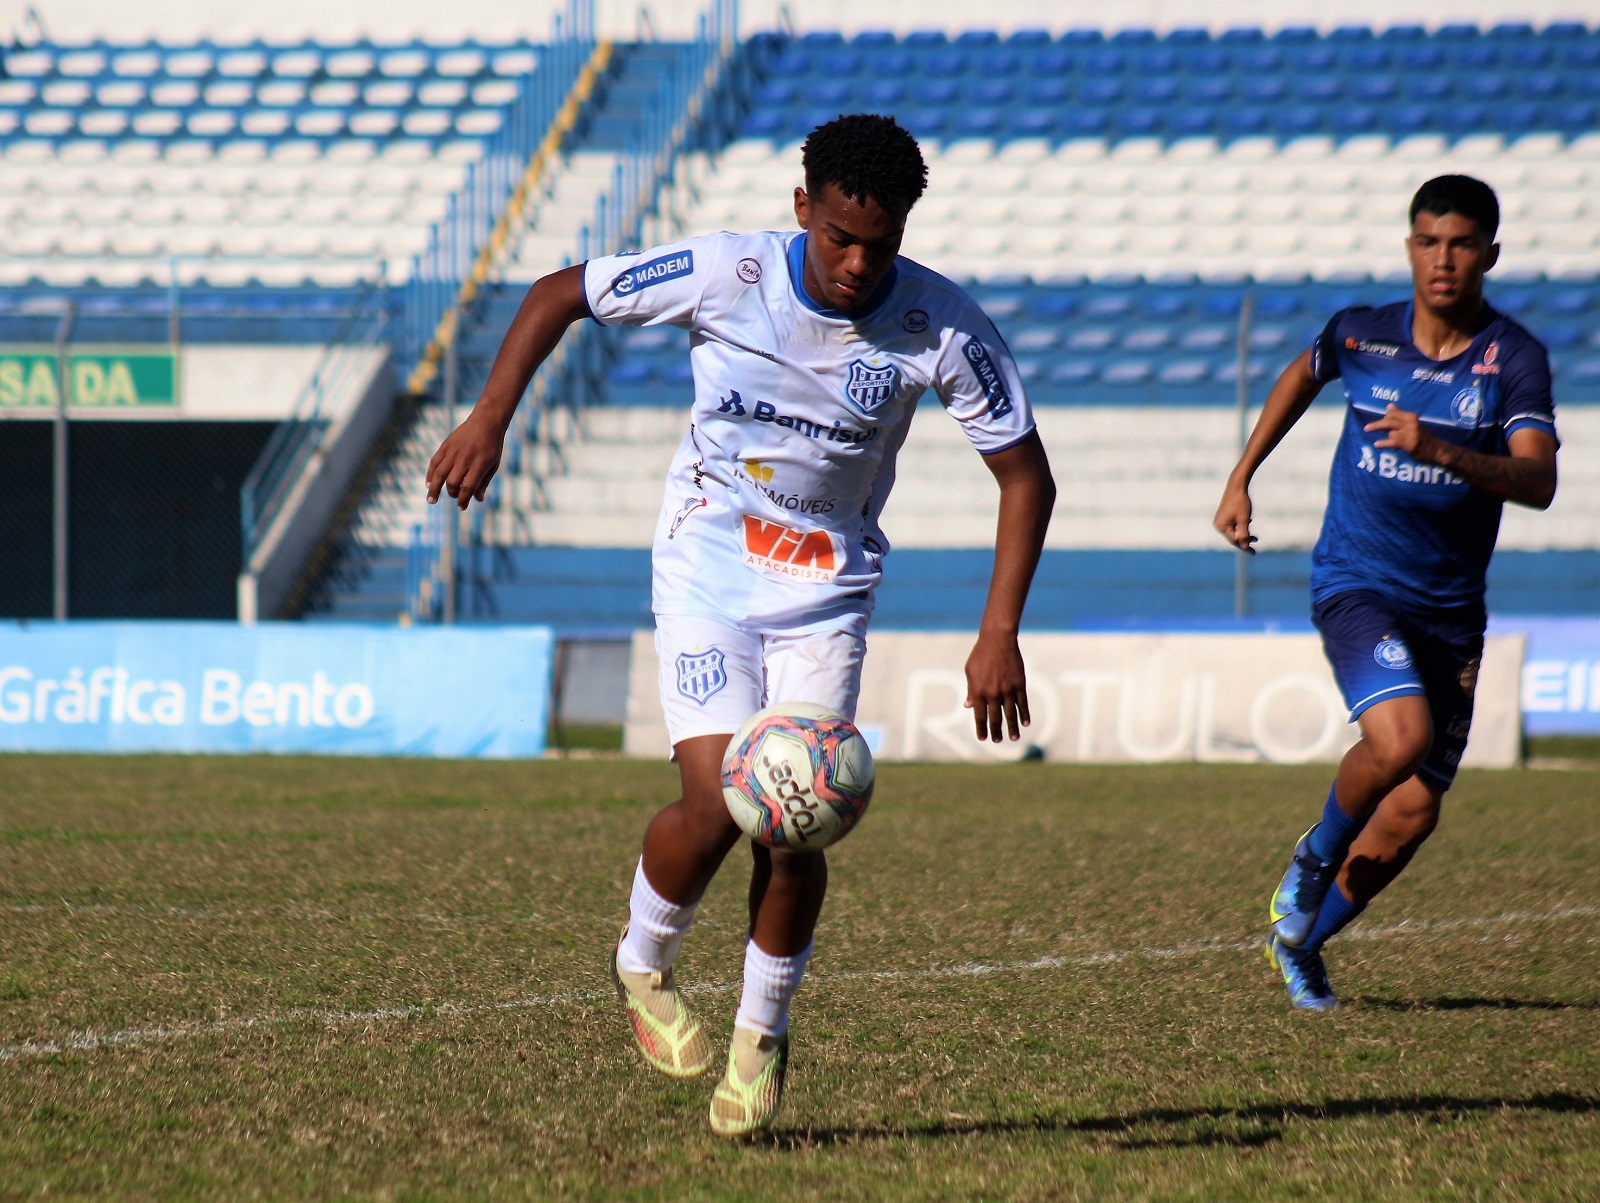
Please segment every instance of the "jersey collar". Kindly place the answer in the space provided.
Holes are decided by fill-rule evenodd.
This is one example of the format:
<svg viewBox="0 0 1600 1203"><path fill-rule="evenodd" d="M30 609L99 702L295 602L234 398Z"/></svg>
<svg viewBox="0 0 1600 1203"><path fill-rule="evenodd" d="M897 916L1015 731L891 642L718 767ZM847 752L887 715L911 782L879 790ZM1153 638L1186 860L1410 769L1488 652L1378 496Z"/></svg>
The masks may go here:
<svg viewBox="0 0 1600 1203"><path fill-rule="evenodd" d="M1416 355L1430 363L1447 363L1472 354L1478 343L1494 330L1501 316L1485 299L1484 310L1488 320L1483 327L1460 354L1448 360L1433 360L1423 352L1415 343L1413 335L1413 323L1415 302L1413 298L1406 301L1402 315L1402 325L1401 330L1404 340L1404 345L1410 346Z"/></svg>
<svg viewBox="0 0 1600 1203"><path fill-rule="evenodd" d="M793 292L806 308L819 316L848 321L857 321L871 315L887 300L895 285L898 273L897 264L892 265L865 305L858 310L847 312L821 305L810 296L803 283L804 255L808 234L803 231L791 239L786 252L787 264Z"/></svg>

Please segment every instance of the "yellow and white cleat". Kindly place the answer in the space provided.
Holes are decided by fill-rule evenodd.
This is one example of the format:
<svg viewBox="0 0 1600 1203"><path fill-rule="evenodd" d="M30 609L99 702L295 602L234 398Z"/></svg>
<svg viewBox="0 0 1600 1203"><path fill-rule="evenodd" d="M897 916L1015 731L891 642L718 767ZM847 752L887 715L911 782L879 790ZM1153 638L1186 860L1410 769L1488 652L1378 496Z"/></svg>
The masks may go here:
<svg viewBox="0 0 1600 1203"><path fill-rule="evenodd" d="M619 968L615 947L611 959L611 976L619 997L625 1006L637 1046L648 1063L670 1077L686 1079L701 1076L712 1066L711 1050L698 1021L690 1012L675 984L671 969L664 973L630 973Z"/></svg>
<svg viewBox="0 0 1600 1203"><path fill-rule="evenodd" d="M729 1137L746 1137L771 1125L781 1105L789 1052L788 1036L775 1037L735 1026L730 1046L727 1074L715 1089L710 1107L710 1126L716 1134Z"/></svg>

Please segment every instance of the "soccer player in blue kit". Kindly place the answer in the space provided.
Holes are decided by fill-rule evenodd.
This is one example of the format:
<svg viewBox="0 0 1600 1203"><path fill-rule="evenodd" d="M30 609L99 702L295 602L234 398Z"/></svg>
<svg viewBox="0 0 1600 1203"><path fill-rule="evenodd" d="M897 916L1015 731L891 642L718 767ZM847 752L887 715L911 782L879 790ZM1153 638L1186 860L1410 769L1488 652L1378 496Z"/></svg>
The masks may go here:
<svg viewBox="0 0 1600 1203"><path fill-rule="evenodd" d="M1479 180L1453 174L1430 180L1412 198L1408 240L1414 297L1407 302L1342 310L1277 380L1224 494L1213 524L1239 550L1252 553L1250 482L1254 473L1329 381L1342 378L1348 411L1330 472L1329 498L1311 575L1312 616L1361 739L1343 757L1319 821L1300 839L1270 905L1268 953L1297 1009L1326 1010L1337 1006L1321 956L1323 946L1399 875L1434 829L1468 737L1485 627L1485 579L1505 500L1544 510L1555 496L1557 444L1546 350L1525 329L1484 301L1482 280L1498 259L1499 206L1493 190Z"/></svg>
<svg viewBox="0 0 1600 1203"><path fill-rule="evenodd" d="M723 802L720 767L732 734L764 704L810 701L853 717L860 685L867 624L889 544L878 522L919 397L931 390L996 478L1001 500L990 592L966 674L977 737L1017 739L1029 719L1018 628L1056 490L1020 377L993 324L959 286L898 254L908 215L926 186L926 166L914 138L888 117L856 113L814 129L801 151L806 184L793 195L798 232L720 233L566 268L534 283L507 333L481 399L428 465L429 500L446 493L462 508L486 495L513 412L535 370L572 322L587 318L614 325L674 325L688 330L696 397L668 475L652 553L652 597L663 709L684 793L649 823L633 884L628 925L612 953L611 974L637 1046L649 1064L674 1078L696 1077L715 1067L708 1040L674 979L674 962L708 884L741 835ZM708 1120L717 1134L742 1138L770 1125L780 1105L788 1056L790 1006L806 969L827 885L825 855L754 845L744 979L724 1076L713 1092Z"/></svg>

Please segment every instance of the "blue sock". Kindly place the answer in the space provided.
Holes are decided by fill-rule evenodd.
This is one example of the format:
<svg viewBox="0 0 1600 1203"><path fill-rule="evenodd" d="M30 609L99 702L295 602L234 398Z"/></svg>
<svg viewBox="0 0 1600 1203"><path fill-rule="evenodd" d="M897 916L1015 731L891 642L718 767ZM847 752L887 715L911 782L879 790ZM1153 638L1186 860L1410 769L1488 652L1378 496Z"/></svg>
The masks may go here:
<svg viewBox="0 0 1600 1203"><path fill-rule="evenodd" d="M1312 853L1325 863L1337 865L1342 864L1351 844L1365 824L1365 819L1352 818L1339 807L1336 797L1336 788L1331 786L1320 821L1309 834L1308 844Z"/></svg>
<svg viewBox="0 0 1600 1203"><path fill-rule="evenodd" d="M1341 930L1365 909L1366 903L1356 903L1347 898L1336 882L1328 890L1311 931L1300 947L1300 952L1309 953L1318 952L1326 941Z"/></svg>

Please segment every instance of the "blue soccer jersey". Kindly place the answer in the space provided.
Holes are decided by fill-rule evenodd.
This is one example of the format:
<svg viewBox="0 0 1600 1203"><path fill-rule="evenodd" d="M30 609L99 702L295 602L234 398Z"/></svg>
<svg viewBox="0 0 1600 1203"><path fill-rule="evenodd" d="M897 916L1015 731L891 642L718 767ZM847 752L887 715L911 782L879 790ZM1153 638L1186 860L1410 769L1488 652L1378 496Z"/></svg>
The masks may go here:
<svg viewBox="0 0 1600 1203"><path fill-rule="evenodd" d="M1330 474L1329 497L1322 530L1314 551L1311 584L1314 603L1351 590L1375 590L1405 605L1435 610L1482 606L1487 568L1496 541L1503 502L1438 466L1417 462L1399 449L1375 447L1387 434L1363 430L1392 404L1418 415L1432 435L1483 454L1508 454L1507 436L1524 427L1556 433L1545 347L1516 322L1491 310L1489 322L1464 352L1448 360L1429 359L1412 343L1412 301L1375 308L1352 308L1334 315L1312 347L1312 372L1320 383L1342 378L1348 408Z"/></svg>

